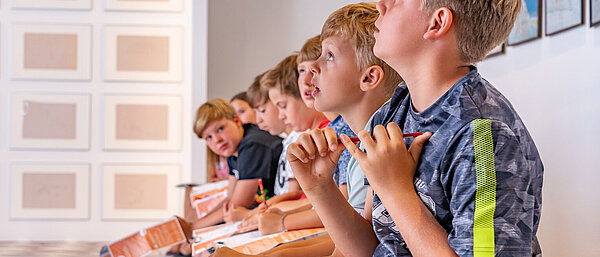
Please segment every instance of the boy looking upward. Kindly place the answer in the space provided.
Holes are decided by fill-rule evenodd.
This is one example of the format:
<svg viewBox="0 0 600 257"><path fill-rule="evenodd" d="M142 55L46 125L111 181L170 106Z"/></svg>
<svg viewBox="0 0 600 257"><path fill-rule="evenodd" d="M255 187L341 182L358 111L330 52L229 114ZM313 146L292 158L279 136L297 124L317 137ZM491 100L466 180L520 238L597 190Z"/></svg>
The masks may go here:
<svg viewBox="0 0 600 257"><path fill-rule="evenodd" d="M322 45L322 55L309 67L314 74L312 81L316 88L314 104L316 109L322 111L339 112L354 132L362 131L368 124L373 115L389 98L402 79L389 65L373 55L372 47L375 42L373 35L378 14L374 4L362 3L348 5L337 10L330 15L324 25L321 33ZM331 179L339 158L344 148L337 143L337 136L333 129L326 128L322 130L314 129L308 134L301 135L295 144L291 144L287 151L288 159L298 181L319 215L336 246L342 249L353 249L348 238L365 237L360 234L370 234L373 240L359 243L367 243L373 248L378 244L369 222L371 211L364 208L370 204L366 203L367 188L364 184L364 175L359 165L350 163L347 172L349 197L347 202ZM365 256L365 246L353 253L360 256ZM342 254L347 255L354 254L343 250ZM366 255L373 254L371 249ZM365 217L360 216L364 210ZM360 230L353 230L354 226Z"/></svg>

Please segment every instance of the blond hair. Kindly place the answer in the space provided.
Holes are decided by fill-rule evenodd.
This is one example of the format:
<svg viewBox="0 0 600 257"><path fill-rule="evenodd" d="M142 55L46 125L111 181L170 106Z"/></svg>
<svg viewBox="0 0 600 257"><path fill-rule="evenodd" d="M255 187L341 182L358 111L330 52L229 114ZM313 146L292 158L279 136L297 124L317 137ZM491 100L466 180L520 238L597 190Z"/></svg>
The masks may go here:
<svg viewBox="0 0 600 257"><path fill-rule="evenodd" d="M272 88L278 87L281 93L292 96L296 98L300 98L300 94L298 86L298 73L297 66L298 68L297 59L298 56L295 54L287 57L280 62L271 70L266 73L262 78L260 82L261 86L268 90Z"/></svg>
<svg viewBox="0 0 600 257"><path fill-rule="evenodd" d="M202 134L204 130L209 123L213 121L218 120L225 118L234 121L237 114L234 108L230 103L223 99L217 98L208 101L200 106L197 110L195 114L193 129L195 134L200 138L202 138Z"/></svg>
<svg viewBox="0 0 600 257"><path fill-rule="evenodd" d="M297 64L308 61L314 61L318 59L320 57L322 49L321 46L321 39L320 34L316 36L312 37L306 41L298 53Z"/></svg>
<svg viewBox="0 0 600 257"><path fill-rule="evenodd" d="M421 7L424 12L431 13L437 9L442 7L446 7L452 11L455 23L457 44L461 60L468 63L475 63L484 59L487 54L495 47L499 45L507 39L511 31L518 13L521 7L521 0L421 0Z"/></svg>
<svg viewBox="0 0 600 257"><path fill-rule="evenodd" d="M376 29L375 22L379 16L375 3L360 3L347 5L335 11L328 17L323 26L321 34L321 41L332 36L339 36L351 42L355 50L357 63L361 70L369 67L375 65L379 66L383 69L385 82L385 87L390 87L391 91L403 80L397 72L381 59L377 58L373 52L373 47L375 43L374 32Z"/></svg>
<svg viewBox="0 0 600 257"><path fill-rule="evenodd" d="M262 77L267 73L265 72L261 74L257 76L256 76L253 82L247 90L247 97L249 105L253 108L255 108L269 100L268 94L267 90L266 90L262 87L260 82Z"/></svg>

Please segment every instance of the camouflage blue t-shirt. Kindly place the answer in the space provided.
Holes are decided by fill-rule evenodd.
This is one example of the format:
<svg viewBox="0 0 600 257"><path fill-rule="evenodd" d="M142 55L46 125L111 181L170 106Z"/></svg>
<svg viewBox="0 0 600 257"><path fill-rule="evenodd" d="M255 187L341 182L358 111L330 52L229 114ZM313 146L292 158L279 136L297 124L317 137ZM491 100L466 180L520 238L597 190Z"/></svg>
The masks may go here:
<svg viewBox="0 0 600 257"><path fill-rule="evenodd" d="M333 178L338 186L347 183L347 177L346 173L348 164L352 156L347 150L344 150L341 155L338 162ZM350 137L354 137L356 136L342 117L340 114L337 118L330 122L328 126L332 128L336 133L338 139L341 134L345 134Z"/></svg>
<svg viewBox="0 0 600 257"><path fill-rule="evenodd" d="M434 132L423 148L414 181L415 189L422 200L448 234L448 242L459 256L473 256L476 252L491 256L533 256L542 253L536 237L540 216L543 173L543 166L535 144L522 121L508 100L476 71L475 67L471 67L471 72L460 80L429 108L417 114L412 108L410 95L405 84L401 84L395 91L391 101L382 108L374 117L373 125L397 122L404 133ZM373 228L380 242L373 256L412 256L392 219L376 194L373 204ZM413 139L405 139L408 148Z"/></svg>

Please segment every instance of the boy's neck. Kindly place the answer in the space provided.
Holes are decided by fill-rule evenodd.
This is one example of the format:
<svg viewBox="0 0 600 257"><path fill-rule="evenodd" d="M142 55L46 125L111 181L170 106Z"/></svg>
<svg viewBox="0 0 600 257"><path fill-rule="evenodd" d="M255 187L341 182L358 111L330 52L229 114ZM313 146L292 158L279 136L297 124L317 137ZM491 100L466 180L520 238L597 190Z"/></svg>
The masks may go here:
<svg viewBox="0 0 600 257"><path fill-rule="evenodd" d="M355 134L357 134L364 129L372 115L388 100L388 97L381 89L376 91L371 91L365 92L363 96L360 101L353 103L343 110L340 110L340 114L351 129Z"/></svg>
<svg viewBox="0 0 600 257"><path fill-rule="evenodd" d="M323 120L325 117L325 115L324 114L313 109L311 110L314 110L315 114L312 120L311 124L309 128L310 129L318 128L323 121Z"/></svg>
<svg viewBox="0 0 600 257"><path fill-rule="evenodd" d="M336 119L339 115L338 113L334 112L323 112L324 116L330 121L332 121Z"/></svg>
<svg viewBox="0 0 600 257"><path fill-rule="evenodd" d="M458 62L453 64L443 61L438 61L445 59L429 58L430 61L421 62L420 64L408 66L412 68L402 70L404 74L401 74L405 81L411 96L412 105L416 112L424 111L432 105L442 96L460 79L470 72L469 64Z"/></svg>

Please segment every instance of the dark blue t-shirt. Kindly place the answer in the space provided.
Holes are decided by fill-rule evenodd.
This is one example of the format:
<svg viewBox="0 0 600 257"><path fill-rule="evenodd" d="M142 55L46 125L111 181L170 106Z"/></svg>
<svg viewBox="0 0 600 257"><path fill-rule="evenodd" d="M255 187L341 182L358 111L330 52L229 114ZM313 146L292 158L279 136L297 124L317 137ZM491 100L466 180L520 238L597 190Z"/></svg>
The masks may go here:
<svg viewBox="0 0 600 257"><path fill-rule="evenodd" d="M230 174L235 176L238 180L251 179L256 179L261 178L263 182L267 196L271 197L274 193L274 187L278 166L278 160L282 150L282 138L272 135L265 131L261 130L254 124L243 124L244 132L243 137L238 146L238 157L232 156L227 158L228 164L230 168Z"/></svg>
<svg viewBox="0 0 600 257"><path fill-rule="evenodd" d="M347 183L347 169L349 161L352 157L348 150L344 150L341 155L339 159L338 163L334 172L333 178L338 186ZM336 133L338 139L341 134L345 134L349 137L357 137L342 117L340 114L337 118L330 122L328 126L332 128Z"/></svg>
<svg viewBox="0 0 600 257"><path fill-rule="evenodd" d="M448 243L459 256L472 256L477 252L498 256L534 256L541 252L536 236L540 217L543 174L543 166L535 144L524 124L508 100L476 71L476 67L471 67L471 72L461 79L429 108L419 113L413 111L409 91L404 83L397 88L390 102L383 106L375 115L372 126L396 122L404 133L433 132L432 136L424 145L414 179L415 188L419 196L448 234ZM392 219L375 192L372 215L374 230L380 242L373 256L412 256ZM408 148L414 139L405 139Z"/></svg>

